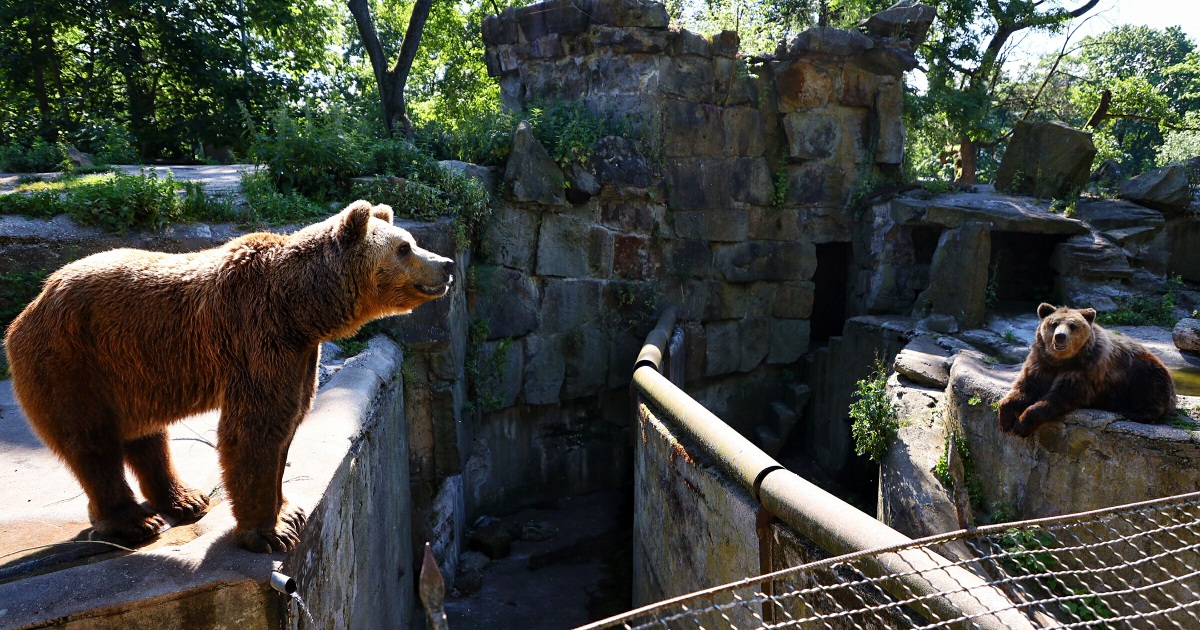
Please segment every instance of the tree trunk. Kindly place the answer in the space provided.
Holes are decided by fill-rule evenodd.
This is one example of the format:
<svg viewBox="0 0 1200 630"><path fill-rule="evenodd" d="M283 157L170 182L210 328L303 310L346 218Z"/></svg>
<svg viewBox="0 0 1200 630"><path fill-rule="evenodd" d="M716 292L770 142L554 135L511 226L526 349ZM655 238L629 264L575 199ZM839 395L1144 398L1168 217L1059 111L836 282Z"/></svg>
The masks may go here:
<svg viewBox="0 0 1200 630"><path fill-rule="evenodd" d="M367 0L348 0L348 7L354 18L372 66L380 90L381 112L388 135L396 135L397 131L405 137L412 137L411 123L406 114L404 91L409 74L419 46L424 27L434 0L416 0L395 66L388 70L387 58L370 15Z"/></svg>
<svg viewBox="0 0 1200 630"><path fill-rule="evenodd" d="M955 182L962 184L976 184L977 159L978 148L975 142L966 136L962 136L959 140L959 159L956 165Z"/></svg>

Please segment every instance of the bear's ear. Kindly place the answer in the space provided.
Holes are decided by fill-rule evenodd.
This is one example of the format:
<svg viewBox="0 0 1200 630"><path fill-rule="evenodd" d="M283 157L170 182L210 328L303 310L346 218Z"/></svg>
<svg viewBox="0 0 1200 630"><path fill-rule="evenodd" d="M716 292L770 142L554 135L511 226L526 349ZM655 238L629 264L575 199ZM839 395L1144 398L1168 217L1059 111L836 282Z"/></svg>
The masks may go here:
<svg viewBox="0 0 1200 630"><path fill-rule="evenodd" d="M372 207L371 212L371 216L382 220L390 224L393 223L393 211L390 205L383 204Z"/></svg>
<svg viewBox="0 0 1200 630"><path fill-rule="evenodd" d="M1042 303L1038 306L1037 313L1040 319L1043 319L1057 310L1057 307L1048 303Z"/></svg>
<svg viewBox="0 0 1200 630"><path fill-rule="evenodd" d="M364 200L359 200L350 204L339 216L336 232L336 239L344 246L348 246L360 240L365 238L372 210L370 203Z"/></svg>
<svg viewBox="0 0 1200 630"><path fill-rule="evenodd" d="M1093 323L1097 314L1096 310L1092 308L1087 308L1079 311L1080 313L1088 323L1089 325Z"/></svg>

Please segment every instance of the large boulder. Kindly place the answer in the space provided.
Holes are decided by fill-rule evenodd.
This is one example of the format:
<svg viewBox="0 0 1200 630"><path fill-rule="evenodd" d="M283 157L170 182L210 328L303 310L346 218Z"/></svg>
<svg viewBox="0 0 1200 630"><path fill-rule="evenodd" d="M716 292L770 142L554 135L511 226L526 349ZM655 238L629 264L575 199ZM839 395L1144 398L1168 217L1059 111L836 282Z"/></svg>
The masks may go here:
<svg viewBox="0 0 1200 630"><path fill-rule="evenodd" d="M504 175L504 179L509 193L514 200L539 203L543 205L558 206L567 205L564 193L566 180L562 171L550 156L544 147L533 135L531 126L528 121L522 121L514 132L508 161Z"/></svg>
<svg viewBox="0 0 1200 630"><path fill-rule="evenodd" d="M1141 174L1123 182L1118 187L1117 197L1156 209L1180 211L1186 209L1191 202L1192 196L1185 167L1179 164L1173 164Z"/></svg>
<svg viewBox="0 0 1200 630"><path fill-rule="evenodd" d="M995 185L997 190L1046 198L1062 198L1082 188L1087 182L1096 150L1089 133L1078 130L1059 122L1026 123L1022 121L1017 123L1000 166Z"/></svg>
<svg viewBox="0 0 1200 630"><path fill-rule="evenodd" d="M797 55L807 52L813 52L841 56L849 56L874 47L874 41L861 33L829 27L812 27L796 35L787 45L786 54L791 55Z"/></svg>
<svg viewBox="0 0 1200 630"><path fill-rule="evenodd" d="M991 236L988 224L980 222L969 222L961 226L943 231L933 257L929 286L918 298L916 304L918 310L930 307L934 313L951 315L966 328L980 327L984 322L986 289L991 248Z"/></svg>
<svg viewBox="0 0 1200 630"><path fill-rule="evenodd" d="M918 45L925 41L928 30L937 14L935 8L910 0L901 0L890 7L870 17L859 25L872 37L884 38L907 39Z"/></svg>
<svg viewBox="0 0 1200 630"><path fill-rule="evenodd" d="M1195 353L1200 353L1200 319L1190 318L1186 318L1179 321L1173 331L1172 338L1177 348L1183 351Z"/></svg>

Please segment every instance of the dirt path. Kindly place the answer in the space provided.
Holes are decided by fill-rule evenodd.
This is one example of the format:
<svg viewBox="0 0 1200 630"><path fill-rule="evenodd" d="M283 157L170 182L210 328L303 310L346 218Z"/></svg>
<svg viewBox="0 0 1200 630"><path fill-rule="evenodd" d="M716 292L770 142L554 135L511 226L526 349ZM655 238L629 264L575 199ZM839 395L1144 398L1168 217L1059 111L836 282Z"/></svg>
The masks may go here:
<svg viewBox="0 0 1200 630"><path fill-rule="evenodd" d="M169 173L177 180L204 182L206 191L210 193L238 193L242 174L254 171L258 166L251 164L234 164L232 165L184 165L166 166L144 165L122 165L113 167L125 174L136 175L142 172L156 174L160 177L164 177ZM0 193L8 192L17 186L22 174L10 173L0 173ZM42 179L48 179L58 173L41 173Z"/></svg>

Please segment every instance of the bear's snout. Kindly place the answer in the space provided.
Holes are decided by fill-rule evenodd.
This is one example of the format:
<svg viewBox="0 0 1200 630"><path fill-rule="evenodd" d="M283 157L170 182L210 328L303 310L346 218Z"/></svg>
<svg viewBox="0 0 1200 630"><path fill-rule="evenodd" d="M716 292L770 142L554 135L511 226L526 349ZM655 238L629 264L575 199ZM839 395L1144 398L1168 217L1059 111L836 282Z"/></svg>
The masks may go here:
<svg viewBox="0 0 1200 630"><path fill-rule="evenodd" d="M1068 335L1063 332L1056 332L1054 336L1054 340L1056 344L1061 345L1065 345L1068 339Z"/></svg>

